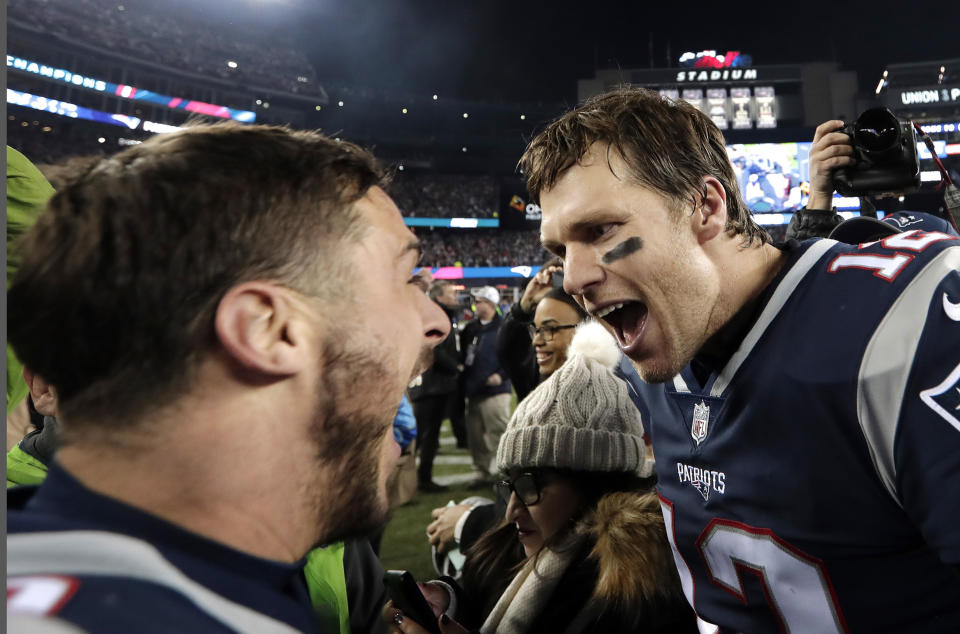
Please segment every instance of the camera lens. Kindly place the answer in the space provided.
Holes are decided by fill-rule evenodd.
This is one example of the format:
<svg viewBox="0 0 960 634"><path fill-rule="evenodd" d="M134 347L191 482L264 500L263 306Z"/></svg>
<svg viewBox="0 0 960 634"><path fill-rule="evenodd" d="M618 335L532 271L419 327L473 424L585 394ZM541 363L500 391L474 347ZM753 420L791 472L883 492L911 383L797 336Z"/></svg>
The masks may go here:
<svg viewBox="0 0 960 634"><path fill-rule="evenodd" d="M898 120L890 111L884 108L876 108L865 111L856 121L854 135L857 143L866 153L883 153L898 147L899 142L900 128Z"/></svg>

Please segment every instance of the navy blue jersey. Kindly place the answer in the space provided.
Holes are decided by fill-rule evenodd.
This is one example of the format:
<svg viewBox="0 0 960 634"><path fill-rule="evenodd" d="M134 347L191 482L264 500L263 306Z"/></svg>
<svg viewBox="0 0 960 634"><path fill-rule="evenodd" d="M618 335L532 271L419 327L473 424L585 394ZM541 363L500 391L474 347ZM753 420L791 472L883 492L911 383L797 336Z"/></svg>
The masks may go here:
<svg viewBox="0 0 960 634"><path fill-rule="evenodd" d="M663 511L686 595L700 617L703 632L957 632L960 628L960 241L943 234L909 231L872 244L853 246L822 239L800 244L762 299L760 314L726 365L700 385L689 367L667 384L641 385L643 417L653 441Z"/></svg>
<svg viewBox="0 0 960 634"><path fill-rule="evenodd" d="M23 618L58 619L78 626L84 631L102 633L214 633L240 632L284 634L319 631L302 572L304 562L284 563L258 558L203 537L140 510L88 490L55 464L40 487L21 487L8 491L7 612L20 631L30 631L31 624Z"/></svg>

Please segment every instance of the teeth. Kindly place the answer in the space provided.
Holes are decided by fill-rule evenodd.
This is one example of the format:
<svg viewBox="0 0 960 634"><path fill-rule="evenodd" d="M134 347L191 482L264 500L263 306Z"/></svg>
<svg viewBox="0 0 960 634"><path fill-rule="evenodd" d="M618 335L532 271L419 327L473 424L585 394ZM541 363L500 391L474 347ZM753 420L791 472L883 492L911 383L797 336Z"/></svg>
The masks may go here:
<svg viewBox="0 0 960 634"><path fill-rule="evenodd" d="M611 313L615 310L622 308L624 304L620 303L619 304L611 305L601 310L596 312L595 315L598 318L602 318Z"/></svg>

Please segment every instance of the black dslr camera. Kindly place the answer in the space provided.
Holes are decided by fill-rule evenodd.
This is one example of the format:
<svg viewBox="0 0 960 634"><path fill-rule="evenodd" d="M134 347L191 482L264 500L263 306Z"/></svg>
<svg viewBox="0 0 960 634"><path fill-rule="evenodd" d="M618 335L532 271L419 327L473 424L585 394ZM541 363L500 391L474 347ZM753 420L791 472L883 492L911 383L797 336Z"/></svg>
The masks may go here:
<svg viewBox="0 0 960 634"><path fill-rule="evenodd" d="M833 176L834 188L844 196L863 196L890 193L903 193L916 190L920 185L920 173L914 128L911 122L900 120L887 108L873 108L862 113L857 120L846 125L840 130L851 138L856 162L854 166L835 169Z"/></svg>

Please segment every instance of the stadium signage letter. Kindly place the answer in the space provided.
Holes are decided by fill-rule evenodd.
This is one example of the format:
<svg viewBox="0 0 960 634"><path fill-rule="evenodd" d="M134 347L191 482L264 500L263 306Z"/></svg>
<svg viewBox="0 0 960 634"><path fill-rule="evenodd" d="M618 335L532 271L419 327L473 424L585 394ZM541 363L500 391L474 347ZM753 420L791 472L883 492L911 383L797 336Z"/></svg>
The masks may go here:
<svg viewBox="0 0 960 634"><path fill-rule="evenodd" d="M702 70L680 71L676 77L676 82L697 82L720 81L755 80L759 77L756 69L727 69L723 70Z"/></svg>
<svg viewBox="0 0 960 634"><path fill-rule="evenodd" d="M106 82L76 74L71 73L65 70L50 67L9 55L7 55L7 66L15 69L50 78L86 88L102 92L106 91Z"/></svg>
<svg viewBox="0 0 960 634"><path fill-rule="evenodd" d="M905 105L960 101L960 87L949 87L949 88L902 91L900 94L900 100Z"/></svg>

